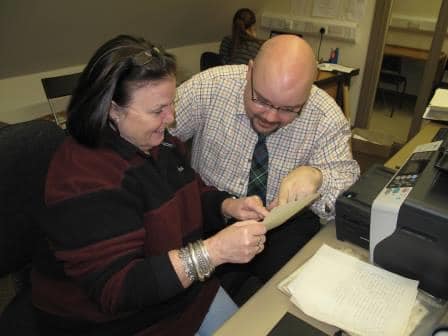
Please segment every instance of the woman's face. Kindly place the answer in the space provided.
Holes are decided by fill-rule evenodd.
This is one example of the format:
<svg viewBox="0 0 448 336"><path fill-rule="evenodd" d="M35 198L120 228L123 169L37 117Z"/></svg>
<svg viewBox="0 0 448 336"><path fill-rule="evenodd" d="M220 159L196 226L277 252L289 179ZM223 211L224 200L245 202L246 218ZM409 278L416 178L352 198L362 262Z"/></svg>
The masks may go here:
<svg viewBox="0 0 448 336"><path fill-rule="evenodd" d="M150 82L143 86L136 89L132 94L131 100L128 106L124 107L120 107L113 103L109 113L110 117L114 122L119 131L121 137L133 144L146 153L153 147L157 146L163 141L165 128L174 121L174 103L176 84L174 76L169 76L159 80Z"/></svg>

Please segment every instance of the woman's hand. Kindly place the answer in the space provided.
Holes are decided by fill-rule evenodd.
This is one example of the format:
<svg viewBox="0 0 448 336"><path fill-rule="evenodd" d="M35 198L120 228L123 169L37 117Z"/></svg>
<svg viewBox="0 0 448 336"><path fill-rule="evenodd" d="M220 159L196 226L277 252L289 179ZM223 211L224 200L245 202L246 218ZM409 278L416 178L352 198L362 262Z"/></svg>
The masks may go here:
<svg viewBox="0 0 448 336"><path fill-rule="evenodd" d="M206 247L212 261L215 266L225 263L248 263L257 254L264 250L266 228L264 224L251 220L238 222L225 228L210 238L204 241Z"/></svg>
<svg viewBox="0 0 448 336"><path fill-rule="evenodd" d="M264 207L261 199L257 196L252 196L236 199L232 198L228 198L223 201L221 207L222 215L235 218L239 220L247 220L251 219L258 220L262 220L268 214L268 210Z"/></svg>

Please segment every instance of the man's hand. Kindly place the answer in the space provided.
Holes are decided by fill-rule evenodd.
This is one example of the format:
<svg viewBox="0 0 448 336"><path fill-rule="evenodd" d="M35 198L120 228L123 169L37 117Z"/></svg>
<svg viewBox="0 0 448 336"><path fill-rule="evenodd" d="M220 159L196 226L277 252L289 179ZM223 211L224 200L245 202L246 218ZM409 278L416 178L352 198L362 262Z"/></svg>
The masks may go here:
<svg viewBox="0 0 448 336"><path fill-rule="evenodd" d="M270 204L268 208L271 209L279 205L298 200L310 194L317 192L322 183L322 174L319 169L309 166L302 166L293 170L285 177L283 179L281 183L278 197Z"/></svg>
<svg viewBox="0 0 448 336"><path fill-rule="evenodd" d="M238 199L228 198L224 200L221 206L221 210L224 216L231 217L240 220L247 220L252 219L257 220L261 220L268 214L268 210L264 207L261 199L257 196L252 196Z"/></svg>

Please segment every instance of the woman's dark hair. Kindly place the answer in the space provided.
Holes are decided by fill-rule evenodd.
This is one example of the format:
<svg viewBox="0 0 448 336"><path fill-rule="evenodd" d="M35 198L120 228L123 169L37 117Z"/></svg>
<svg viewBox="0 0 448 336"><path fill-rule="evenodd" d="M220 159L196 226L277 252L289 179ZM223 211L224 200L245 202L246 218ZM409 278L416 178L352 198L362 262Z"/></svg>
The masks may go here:
<svg viewBox="0 0 448 336"><path fill-rule="evenodd" d="M120 35L108 41L98 49L88 63L81 76L77 86L71 98L68 108L67 130L78 142L90 147L95 147L101 142L102 136L108 122L110 108L113 100L117 105L125 107L129 104L134 90L151 81L155 81L168 76L175 76L176 70L176 62L174 56L153 45L144 39L125 35Z"/></svg>
<svg viewBox="0 0 448 336"><path fill-rule="evenodd" d="M241 8L234 14L232 26L232 49L230 54L232 55L234 50L235 50L246 40L250 40L255 38L250 35L245 31L256 23L256 17L254 12L248 8Z"/></svg>

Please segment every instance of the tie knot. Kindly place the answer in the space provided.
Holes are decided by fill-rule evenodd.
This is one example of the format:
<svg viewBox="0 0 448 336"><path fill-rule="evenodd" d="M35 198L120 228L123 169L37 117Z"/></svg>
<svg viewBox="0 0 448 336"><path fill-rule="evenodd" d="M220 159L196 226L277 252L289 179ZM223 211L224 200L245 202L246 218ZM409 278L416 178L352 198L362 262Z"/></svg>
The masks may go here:
<svg viewBox="0 0 448 336"><path fill-rule="evenodd" d="M258 132L257 136L258 134L258 143L263 143L267 140L266 139L267 136L263 134L259 134Z"/></svg>

